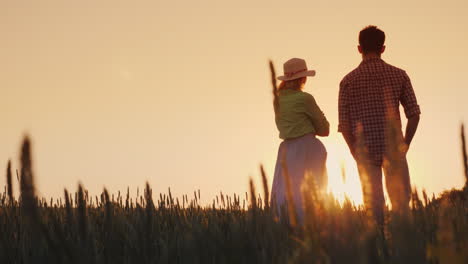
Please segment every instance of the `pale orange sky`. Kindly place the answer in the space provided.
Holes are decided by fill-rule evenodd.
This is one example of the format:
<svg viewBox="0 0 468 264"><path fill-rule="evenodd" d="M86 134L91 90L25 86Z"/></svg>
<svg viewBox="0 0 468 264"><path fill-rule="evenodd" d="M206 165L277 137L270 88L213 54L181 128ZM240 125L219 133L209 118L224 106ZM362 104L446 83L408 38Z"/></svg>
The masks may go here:
<svg viewBox="0 0 468 264"><path fill-rule="evenodd" d="M467 51L468 5L466 1L392 1L387 3L372 1L76 1L0 1L0 119L2 124L0 138L0 162L6 163L10 157L17 169L20 143L23 133L30 133L34 143L34 163L40 194L47 196L62 196L64 186L74 191L79 180L93 193L98 193L105 186L112 192L123 191L130 185L132 194L148 180L157 193L166 191L169 186L175 194L192 193L194 189L201 189L202 197L209 201L217 193L242 193L246 190L249 176L258 177L258 164L264 163L271 182L279 139L273 118L267 60L273 59L279 72L284 61L292 57L303 57L318 75L308 81L305 91L312 93L330 121L333 133L324 141L328 150L331 188L336 194L346 190L358 202L360 189L353 162L340 135L336 132L338 85L342 77L360 63L360 57L356 49L358 31L368 24L376 24L387 33L387 50L383 57L388 63L404 68L411 78L422 110L422 121L408 157L413 185L435 193L463 185L458 125L468 117ZM347 184L342 184L338 166L344 160L348 173ZM4 177L0 177L0 186L5 183Z"/></svg>

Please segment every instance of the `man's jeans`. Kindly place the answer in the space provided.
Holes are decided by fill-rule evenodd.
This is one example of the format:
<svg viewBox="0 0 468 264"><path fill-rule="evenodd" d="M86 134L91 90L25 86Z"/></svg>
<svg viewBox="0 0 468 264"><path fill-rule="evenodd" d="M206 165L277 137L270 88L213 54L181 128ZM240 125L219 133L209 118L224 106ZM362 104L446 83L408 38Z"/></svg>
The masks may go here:
<svg viewBox="0 0 468 264"><path fill-rule="evenodd" d="M371 209L375 219L380 226L383 226L384 222L384 208L385 204L384 199L384 195L382 181L382 169L383 169L387 191L392 205L392 210L401 211L407 211L409 208L409 203L411 192L409 173L408 164L406 158L406 153L402 153L391 158L385 157L382 166L375 165L366 160L357 160L357 163L361 181L364 201L366 208Z"/></svg>

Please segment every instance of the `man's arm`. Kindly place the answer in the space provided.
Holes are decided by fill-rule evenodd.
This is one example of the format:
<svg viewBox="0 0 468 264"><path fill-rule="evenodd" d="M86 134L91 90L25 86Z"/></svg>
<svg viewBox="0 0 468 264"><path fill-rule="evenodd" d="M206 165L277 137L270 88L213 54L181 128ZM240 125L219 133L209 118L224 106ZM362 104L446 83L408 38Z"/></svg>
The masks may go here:
<svg viewBox="0 0 468 264"><path fill-rule="evenodd" d="M419 123L421 111L416 98L415 93L410 80L406 72L403 77L404 77L401 96L400 97L400 101L405 111L405 114L408 119L405 135L405 142L407 145L409 147L416 132Z"/></svg>
<svg viewBox="0 0 468 264"><path fill-rule="evenodd" d="M345 83L343 80L340 84L338 103L339 123L338 128L338 132L341 132L354 158L355 154L355 138L351 130L349 111L348 103L349 99L348 95L346 92Z"/></svg>
<svg viewBox="0 0 468 264"><path fill-rule="evenodd" d="M405 135L405 143L409 146L410 145L418 127L418 125L420 120L420 116L419 114L409 118L407 123Z"/></svg>

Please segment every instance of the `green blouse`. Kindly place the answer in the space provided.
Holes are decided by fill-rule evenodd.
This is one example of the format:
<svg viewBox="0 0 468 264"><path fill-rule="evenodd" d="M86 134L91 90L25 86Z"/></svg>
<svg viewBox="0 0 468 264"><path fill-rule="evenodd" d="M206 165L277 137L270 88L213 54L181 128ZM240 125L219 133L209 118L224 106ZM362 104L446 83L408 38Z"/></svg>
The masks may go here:
<svg viewBox="0 0 468 264"><path fill-rule="evenodd" d="M280 91L278 100L279 102L279 111L275 118L276 124L279 131L279 137L282 139L289 139L299 137L309 133L312 133L319 136L328 136L329 132L329 123L321 110L317 104L314 98L311 94L302 91L287 89Z"/></svg>

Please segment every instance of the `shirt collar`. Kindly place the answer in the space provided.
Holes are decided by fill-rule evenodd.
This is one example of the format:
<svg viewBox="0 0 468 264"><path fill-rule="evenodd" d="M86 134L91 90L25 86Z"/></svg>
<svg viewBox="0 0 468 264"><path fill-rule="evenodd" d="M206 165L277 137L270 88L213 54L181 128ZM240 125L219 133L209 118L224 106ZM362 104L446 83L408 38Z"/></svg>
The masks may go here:
<svg viewBox="0 0 468 264"><path fill-rule="evenodd" d="M287 95L296 93L301 92L302 92L301 90L291 89L280 89L279 92L280 95Z"/></svg>
<svg viewBox="0 0 468 264"><path fill-rule="evenodd" d="M385 62L380 58L370 58L362 60L363 61L359 64L361 65L373 63L378 63Z"/></svg>

